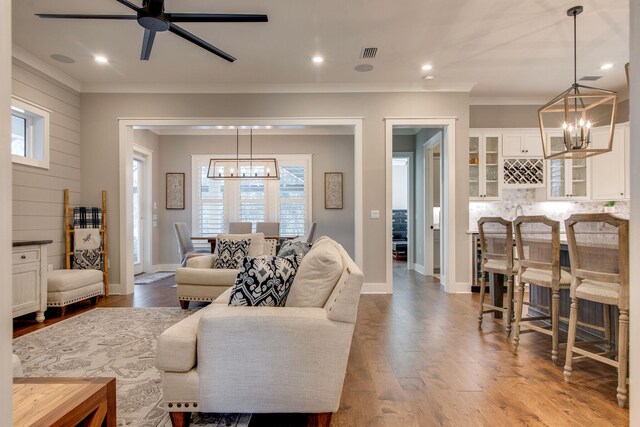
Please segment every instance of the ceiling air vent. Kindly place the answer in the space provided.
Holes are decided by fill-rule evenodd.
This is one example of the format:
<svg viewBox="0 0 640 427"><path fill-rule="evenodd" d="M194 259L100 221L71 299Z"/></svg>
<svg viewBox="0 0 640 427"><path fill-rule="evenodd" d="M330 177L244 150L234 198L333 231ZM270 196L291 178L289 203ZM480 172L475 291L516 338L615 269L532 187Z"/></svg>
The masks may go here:
<svg viewBox="0 0 640 427"><path fill-rule="evenodd" d="M371 59L375 58L378 49L374 47L368 47L362 49L360 56L361 59Z"/></svg>
<svg viewBox="0 0 640 427"><path fill-rule="evenodd" d="M601 76L582 76L584 77L580 78L580 81L594 81L598 80L603 77Z"/></svg>

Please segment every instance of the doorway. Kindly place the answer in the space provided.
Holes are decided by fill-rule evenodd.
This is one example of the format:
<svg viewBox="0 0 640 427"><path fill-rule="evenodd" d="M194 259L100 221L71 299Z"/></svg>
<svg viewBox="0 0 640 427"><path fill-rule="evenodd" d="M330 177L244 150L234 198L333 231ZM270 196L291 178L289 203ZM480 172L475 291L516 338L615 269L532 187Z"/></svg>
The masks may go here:
<svg viewBox="0 0 640 427"><path fill-rule="evenodd" d="M140 146L134 146L132 162L132 208L131 213L132 217L133 269L134 275L150 272L152 268L151 220L151 200L150 196L152 189L151 169L152 165L151 157L152 152Z"/></svg>
<svg viewBox="0 0 640 427"><path fill-rule="evenodd" d="M394 268L414 269L414 169L413 165L414 161L414 152L394 151L392 166L392 187L393 191L392 196L392 255L394 264Z"/></svg>

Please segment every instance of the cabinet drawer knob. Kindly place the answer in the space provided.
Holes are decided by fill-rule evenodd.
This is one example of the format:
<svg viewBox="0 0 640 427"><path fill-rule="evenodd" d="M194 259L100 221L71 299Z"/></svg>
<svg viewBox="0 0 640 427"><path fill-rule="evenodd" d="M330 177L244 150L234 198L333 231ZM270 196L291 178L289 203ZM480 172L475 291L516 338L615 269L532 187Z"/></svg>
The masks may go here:
<svg viewBox="0 0 640 427"><path fill-rule="evenodd" d="M26 259L26 255L22 255L21 258L22 259Z"/></svg>

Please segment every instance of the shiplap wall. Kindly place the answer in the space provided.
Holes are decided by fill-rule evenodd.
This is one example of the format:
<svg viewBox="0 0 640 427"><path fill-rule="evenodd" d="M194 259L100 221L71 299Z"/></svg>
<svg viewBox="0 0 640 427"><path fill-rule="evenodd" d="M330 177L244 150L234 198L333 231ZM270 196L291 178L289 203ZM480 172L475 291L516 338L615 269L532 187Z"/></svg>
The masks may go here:
<svg viewBox="0 0 640 427"><path fill-rule="evenodd" d="M14 58L12 66L12 94L50 110L50 166L49 170L17 164L13 164L13 240L36 239L49 239L54 241L48 248L49 264L53 264L55 269L64 267L64 241L63 190L67 187L70 191L70 200L72 205L76 205L80 198L80 94Z"/></svg>

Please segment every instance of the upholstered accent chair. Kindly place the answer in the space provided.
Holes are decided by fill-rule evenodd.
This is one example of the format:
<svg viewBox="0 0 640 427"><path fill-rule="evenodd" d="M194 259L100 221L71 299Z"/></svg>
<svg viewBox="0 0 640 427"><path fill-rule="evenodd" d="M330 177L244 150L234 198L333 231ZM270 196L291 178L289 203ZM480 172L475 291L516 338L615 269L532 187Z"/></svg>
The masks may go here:
<svg viewBox="0 0 640 427"><path fill-rule="evenodd" d="M191 412L244 413L309 413L309 425L329 427L332 413L338 411L364 275L342 247L336 241L322 237L302 260L285 307L247 307L229 306L230 288L211 304L169 328L159 336L156 360L156 367L162 371L163 398L161 404L170 414L174 426L188 425Z"/></svg>

